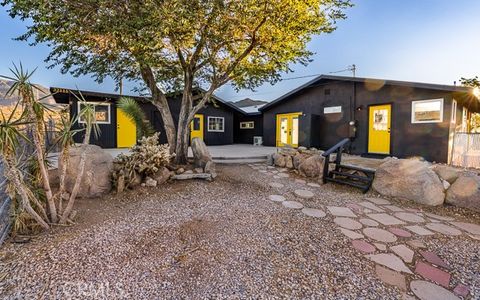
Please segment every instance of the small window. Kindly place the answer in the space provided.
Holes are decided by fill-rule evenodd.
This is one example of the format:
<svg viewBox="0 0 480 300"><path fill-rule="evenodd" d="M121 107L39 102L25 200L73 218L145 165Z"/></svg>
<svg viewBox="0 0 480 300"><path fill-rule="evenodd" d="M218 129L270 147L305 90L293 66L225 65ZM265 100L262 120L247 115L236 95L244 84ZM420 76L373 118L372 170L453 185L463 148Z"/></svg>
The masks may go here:
<svg viewBox="0 0 480 300"><path fill-rule="evenodd" d="M453 100L452 103L451 121L452 124L456 124L456 120L457 106L457 101L455 100Z"/></svg>
<svg viewBox="0 0 480 300"><path fill-rule="evenodd" d="M330 95L331 91L331 90L327 88L327 89L324 90L324 94L326 95Z"/></svg>
<svg viewBox="0 0 480 300"><path fill-rule="evenodd" d="M106 103L97 103L87 102L87 104L92 105L94 106L95 116L95 123L100 124L109 124L111 123L110 110L110 104ZM84 107L85 103L79 102L78 103L78 115ZM85 121L80 118L78 123L85 123Z"/></svg>
<svg viewBox="0 0 480 300"><path fill-rule="evenodd" d="M211 132L224 132L224 118L222 117L208 117L208 131Z"/></svg>
<svg viewBox="0 0 480 300"><path fill-rule="evenodd" d="M437 123L443 121L443 99L431 99L427 100L412 101L412 123Z"/></svg>
<svg viewBox="0 0 480 300"><path fill-rule="evenodd" d="M240 128L243 129L254 129L254 123L253 121L249 121L247 122L240 122Z"/></svg>

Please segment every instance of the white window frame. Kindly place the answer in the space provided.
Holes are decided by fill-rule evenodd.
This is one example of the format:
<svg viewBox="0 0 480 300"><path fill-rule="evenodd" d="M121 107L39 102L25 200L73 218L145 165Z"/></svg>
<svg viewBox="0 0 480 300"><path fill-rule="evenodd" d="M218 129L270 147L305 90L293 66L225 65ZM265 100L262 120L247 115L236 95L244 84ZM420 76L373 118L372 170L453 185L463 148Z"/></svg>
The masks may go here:
<svg viewBox="0 0 480 300"><path fill-rule="evenodd" d="M456 117L458 104L456 100L454 98L452 101L452 109L451 122L452 124L456 124L457 119Z"/></svg>
<svg viewBox="0 0 480 300"><path fill-rule="evenodd" d="M434 99L418 100L412 101L411 110L411 123L414 124L436 123L442 123L444 118L444 99L442 98L436 98L438 99ZM438 102L439 100L441 104L440 109L440 120L416 121L415 118L415 104L422 103L434 102Z"/></svg>
<svg viewBox="0 0 480 300"><path fill-rule="evenodd" d="M240 122L240 129L254 129L254 121L246 121L244 122ZM251 124L251 126L248 126L248 124ZM242 125L246 125L244 126L242 128Z"/></svg>
<svg viewBox="0 0 480 300"><path fill-rule="evenodd" d="M111 124L111 105L110 103L94 102L89 102L79 101L77 102L77 106L78 112L77 110L78 115L80 115L81 109L81 104L90 104L96 106L107 106L108 108L108 121L98 121L100 122L95 121L96 124ZM81 120L80 116L78 119L78 123L83 124L87 123L86 122Z"/></svg>
<svg viewBox="0 0 480 300"><path fill-rule="evenodd" d="M224 132L225 130L225 122L224 117L208 116L207 121L207 131L210 132ZM222 121L222 130L216 130L210 129L210 120L213 119L221 119Z"/></svg>

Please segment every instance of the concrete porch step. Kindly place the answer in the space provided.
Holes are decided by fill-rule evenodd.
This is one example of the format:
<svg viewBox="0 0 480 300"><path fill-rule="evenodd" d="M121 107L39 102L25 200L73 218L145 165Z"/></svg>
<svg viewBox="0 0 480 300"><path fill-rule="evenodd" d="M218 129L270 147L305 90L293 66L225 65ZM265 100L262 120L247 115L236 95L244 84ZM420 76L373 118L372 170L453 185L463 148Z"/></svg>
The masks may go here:
<svg viewBox="0 0 480 300"><path fill-rule="evenodd" d="M236 159L238 158L232 159L224 159L226 158L221 159L217 159L213 158L213 161L218 164L243 164L258 163L262 163L266 162L267 159L265 158L244 158Z"/></svg>

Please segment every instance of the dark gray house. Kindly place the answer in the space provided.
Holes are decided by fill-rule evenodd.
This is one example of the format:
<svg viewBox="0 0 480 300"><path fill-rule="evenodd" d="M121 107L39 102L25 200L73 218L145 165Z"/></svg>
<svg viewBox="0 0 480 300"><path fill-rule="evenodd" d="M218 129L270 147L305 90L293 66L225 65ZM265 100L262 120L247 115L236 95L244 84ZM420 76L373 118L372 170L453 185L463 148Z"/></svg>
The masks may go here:
<svg viewBox="0 0 480 300"><path fill-rule="evenodd" d="M469 114L480 111L480 103L469 88L454 86L387 80L351 77L321 75L300 87L263 106L260 110L263 114L263 135L264 145L281 147L287 145L313 147L328 149L344 138L349 137L353 140L349 149L352 154L379 156L390 155L400 157L421 156L430 161L448 162L453 132L467 131Z"/></svg>

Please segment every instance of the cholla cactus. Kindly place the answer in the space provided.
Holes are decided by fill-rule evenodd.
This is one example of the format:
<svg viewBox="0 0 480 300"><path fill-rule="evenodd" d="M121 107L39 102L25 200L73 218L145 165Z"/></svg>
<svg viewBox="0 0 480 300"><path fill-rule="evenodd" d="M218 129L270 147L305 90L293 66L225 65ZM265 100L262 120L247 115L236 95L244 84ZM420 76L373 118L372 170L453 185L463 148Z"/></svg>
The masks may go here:
<svg viewBox="0 0 480 300"><path fill-rule="evenodd" d="M169 152L169 148L167 144L160 145L158 141L159 134L158 132L150 136L141 138L138 145L136 145L130 149L130 153L120 155L114 160L115 168L114 175L113 173L114 184L117 184L119 177L123 176L128 187L135 179L137 174L143 177L152 175L156 173L163 167L169 164L171 159L171 156Z"/></svg>

